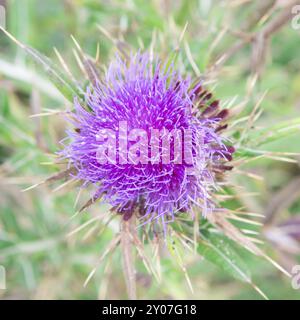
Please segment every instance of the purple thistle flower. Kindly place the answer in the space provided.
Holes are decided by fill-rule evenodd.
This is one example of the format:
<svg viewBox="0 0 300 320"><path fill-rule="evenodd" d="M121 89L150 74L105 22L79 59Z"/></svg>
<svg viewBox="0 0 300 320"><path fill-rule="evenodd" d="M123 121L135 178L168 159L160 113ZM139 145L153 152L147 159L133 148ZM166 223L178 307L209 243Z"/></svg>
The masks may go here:
<svg viewBox="0 0 300 320"><path fill-rule="evenodd" d="M232 167L224 164L232 159L234 148L226 145L220 133L226 128L224 121L228 114L227 110L219 111L219 102L212 99L212 94L204 90L201 84L193 85L190 79L184 79L172 67L166 67L157 58L153 63L147 54L135 54L128 63L118 57L110 65L103 79L87 89L86 96L86 107L75 98L75 113L72 113L72 123L75 127L74 131L68 131L69 143L65 145L62 153L77 170L77 178L83 181L83 185L94 184L97 188L93 199L100 198L112 205L115 211L123 215L124 220L128 220L134 213L144 217L146 221L161 218L163 223L172 221L177 213L192 211L194 206L200 208L204 216L213 210L215 206L212 195L217 188L216 181L218 175ZM182 147L180 151L183 160L178 164L175 158L175 137L171 137L170 162L165 164L159 156L157 162L137 163L98 163L97 150L101 143L97 138L100 130L111 130L117 133L123 121L126 121L128 133L135 128L142 129L150 137L153 128L160 130L162 134L177 129L181 132L189 130L191 134L191 148L192 162L187 161ZM121 136L116 139L117 151L120 151ZM147 155L150 159L150 146L147 144ZM159 148L160 156L164 149L160 143ZM127 151L135 143L129 141ZM186 136L180 136L179 141L184 142ZM116 160L120 160L119 153Z"/></svg>

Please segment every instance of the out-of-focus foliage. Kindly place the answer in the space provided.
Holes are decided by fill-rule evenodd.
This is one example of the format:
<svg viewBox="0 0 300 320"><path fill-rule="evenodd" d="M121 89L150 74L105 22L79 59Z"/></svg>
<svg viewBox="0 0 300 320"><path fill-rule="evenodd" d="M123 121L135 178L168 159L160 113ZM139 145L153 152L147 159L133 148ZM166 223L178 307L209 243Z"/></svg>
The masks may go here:
<svg viewBox="0 0 300 320"><path fill-rule="evenodd" d="M55 183L49 186L43 185L27 192L21 192L26 186L38 183L56 171L51 162L65 131L65 122L58 112L65 109L67 103L55 87L26 56L26 52L11 43L2 33L0 40L0 262L7 269L7 290L0 291L0 298L61 299L126 298L126 291L121 269L121 255L117 250L100 264L92 280L83 288L84 282L118 229L117 221L97 221L109 208L97 205L71 219L76 210L74 204L78 191L66 184L67 193L57 188ZM18 39L43 53L59 64L59 60L52 48L57 48L77 76L71 36L72 34L88 54L95 56L99 42L101 62L107 62L115 51L110 38L122 40L135 48L149 47L154 38L162 56L169 56L170 50L177 47L181 32L188 21L188 26L181 49L185 54L179 57L190 73L206 73L215 61L239 40L261 1L165 0L109 0L105 1L91 0L7 0L5 4L7 16L7 29ZM242 115L247 116L265 93L261 106L263 113L256 123L254 131L249 127L243 140L268 142L256 150L239 150L246 157L258 156L263 149L272 152L298 152L300 148L298 135L300 102L300 66L298 60L300 33L288 24L274 34L266 46L266 56L260 75L253 89L253 66L251 46L246 46L240 50L219 69L214 77L218 80L210 84L218 98L224 101L235 98L235 104L246 102ZM138 261L138 298L253 299L261 298L248 283L250 278L272 299L300 299L300 293L292 288L290 280L265 260L250 255L229 240L212 235L196 249L207 261L191 252L184 253L184 260L194 291L190 290L180 265L166 253L161 262L162 278L160 284L148 274L142 262ZM267 155L262 158L247 161L239 172L233 171L230 179L237 188L234 199L223 201L229 208L241 207L264 216L262 229L255 225L252 229L261 233L259 246L289 271L300 260L299 232L289 238L292 244L280 232L287 226L300 226L296 216L300 214L299 188L299 162L280 161L284 156ZM254 33L280 9L281 1L279 5L251 28ZM47 117L30 117L31 114L58 113ZM107 38L96 25L104 27L110 33ZM263 127L272 128L271 135L265 134ZM80 202L85 203L89 195L83 195ZM286 131L295 133L285 137ZM239 228L247 228L240 221ZM219 269L209 262L215 262Z"/></svg>

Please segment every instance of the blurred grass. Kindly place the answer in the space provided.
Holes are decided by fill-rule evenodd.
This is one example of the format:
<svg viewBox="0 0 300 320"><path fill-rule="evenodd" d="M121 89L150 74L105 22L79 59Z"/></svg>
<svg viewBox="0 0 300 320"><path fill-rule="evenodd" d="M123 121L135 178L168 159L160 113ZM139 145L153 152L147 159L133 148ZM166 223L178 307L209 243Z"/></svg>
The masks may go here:
<svg viewBox="0 0 300 320"><path fill-rule="evenodd" d="M76 193L71 187L66 194L60 191L52 192L55 186L41 186L23 194L21 190L31 184L37 183L57 170L54 166L40 165L53 159L49 154L58 151L58 143L64 136L65 124L60 116L29 118L30 114L42 112L45 108L56 110L65 109L64 102L56 90L29 60L24 51L11 44L5 36L0 34L0 234L0 263L7 269L7 290L0 292L0 298L65 299L126 298L126 290L121 271L120 254L118 250L99 266L95 276L84 289L83 284L90 271L112 237L117 227L113 222L102 234L97 233L85 239L84 235L88 228L73 236L66 237L67 233L103 211L105 207L94 206L85 213L70 221L70 217L75 213L74 204ZM58 48L70 65L75 65L70 34L74 35L86 52L94 56L99 42L102 62L107 62L113 53L113 47L109 40L100 33L97 24L104 26L116 38L123 38L137 49L142 43L148 48L155 29L162 54L167 55L170 49L176 47L180 32L188 21L187 41L199 70L204 73L213 59L234 43L237 38L228 31L212 52L211 45L227 23L234 30L239 30L259 1L247 1L242 5L233 5L239 1L187 0L167 1L119 0L102 1L90 0L63 1L59 0L7 0L6 5L8 30L18 39L57 61L53 48ZM245 114L253 109L253 103L267 89L267 94L262 105L264 112L258 121L257 127L271 126L283 120L290 120L298 116L300 107L300 68L298 56L300 34L287 25L272 38L266 65L245 109ZM251 299L261 298L252 288L236 281L200 258L187 254L186 261L194 290L192 294L179 267L167 255L162 262L163 283L157 284L147 273L141 262L138 266L138 289L140 298ZM244 169L263 177L263 181L252 180L244 176L233 178L248 191L259 193L256 197L242 197L234 203L263 214L276 193L300 173L298 163L284 163L268 159L249 162ZM219 72L215 95L223 101L237 96L237 102L244 101L250 77L250 51L247 46L231 59ZM256 257L250 257L238 248L252 272L255 283L272 299L300 299L300 292L291 288L290 281L269 264ZM299 152L300 140L296 134L269 144L263 147L270 151ZM300 200L278 213L278 221L299 214ZM267 242L265 246L272 257L281 262L282 256L277 247ZM38 112L32 109L32 93L37 90L40 102ZM194 72L188 60L184 58L188 71ZM299 256L292 256L293 261L299 261Z"/></svg>

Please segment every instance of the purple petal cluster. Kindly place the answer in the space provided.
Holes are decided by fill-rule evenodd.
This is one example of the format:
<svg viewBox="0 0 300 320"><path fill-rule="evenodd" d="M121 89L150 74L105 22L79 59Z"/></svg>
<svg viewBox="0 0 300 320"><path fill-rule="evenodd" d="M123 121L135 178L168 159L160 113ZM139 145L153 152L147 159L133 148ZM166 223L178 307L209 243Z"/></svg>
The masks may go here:
<svg viewBox="0 0 300 320"><path fill-rule="evenodd" d="M94 184L96 191L94 197L107 202L127 220L134 214L144 217L146 221L161 218L163 222L171 222L178 213L199 210L205 215L214 209L213 192L217 187L216 176L231 168L225 163L231 160L234 149L224 143L221 133L226 127L224 121L228 114L227 110L219 110L219 102L212 99L212 95L203 88L201 83L193 84L190 79L182 78L174 68L163 64L157 59L152 61L147 54L136 54L127 62L117 56L107 70L103 79L87 89L85 104L75 98L75 111L71 115L71 121L75 128L68 131L68 138L62 153L77 170L77 178L83 181L83 185ZM150 128L173 130L192 130L194 160L192 164L184 162L178 164L173 161L167 164L162 163L132 164L109 163L101 164L97 161L97 148L99 144L97 134L102 128L118 131L120 121L127 121L128 129L141 128L150 134Z"/></svg>

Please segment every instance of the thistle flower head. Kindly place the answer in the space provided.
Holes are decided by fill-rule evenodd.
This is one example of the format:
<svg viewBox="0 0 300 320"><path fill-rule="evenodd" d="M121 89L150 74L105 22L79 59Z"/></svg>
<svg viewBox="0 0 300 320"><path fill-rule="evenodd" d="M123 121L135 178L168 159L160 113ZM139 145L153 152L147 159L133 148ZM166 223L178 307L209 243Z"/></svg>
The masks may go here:
<svg viewBox="0 0 300 320"><path fill-rule="evenodd" d="M151 60L148 54L137 54L125 61L118 57L111 63L103 79L87 89L85 105L75 98L75 112L71 118L76 130L68 131L69 140L62 153L77 170L77 178L83 181L84 185L93 183L96 188L95 198L100 198L109 203L127 220L134 214L142 215L146 221L161 218L163 222L171 221L178 212L192 211L193 207L200 207L204 216L214 208L212 193L217 188L216 181L217 175L231 168L224 163L231 160L234 148L226 145L221 133L226 127L224 120L227 115L227 110L219 110L219 102L212 99L212 95L204 90L201 83L193 84L190 78L182 78L172 65L168 66L157 59Z"/></svg>

